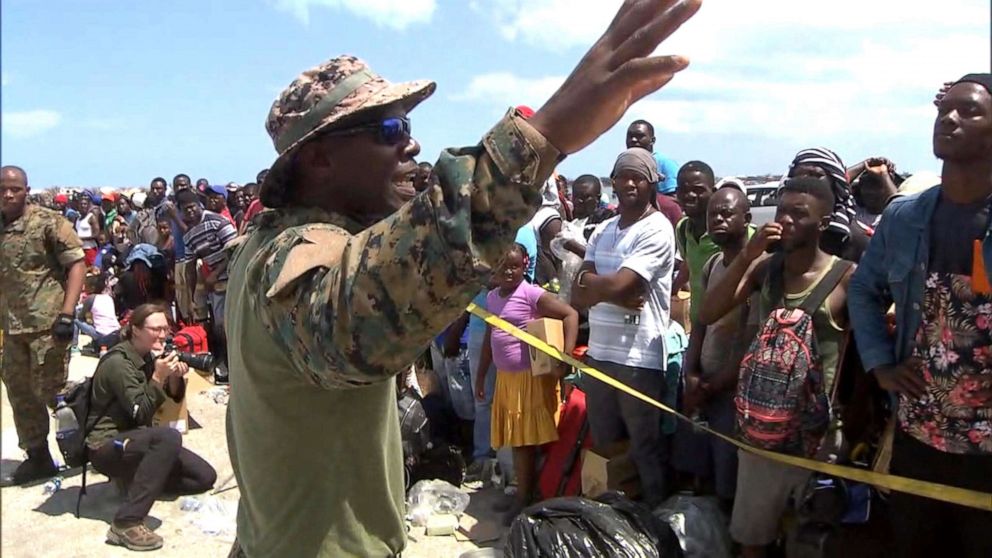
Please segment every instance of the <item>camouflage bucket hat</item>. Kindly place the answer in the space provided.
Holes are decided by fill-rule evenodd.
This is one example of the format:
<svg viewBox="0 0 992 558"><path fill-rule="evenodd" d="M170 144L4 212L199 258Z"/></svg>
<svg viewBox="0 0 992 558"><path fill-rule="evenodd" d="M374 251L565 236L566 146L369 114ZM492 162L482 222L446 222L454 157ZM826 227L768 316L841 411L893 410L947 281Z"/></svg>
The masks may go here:
<svg viewBox="0 0 992 558"><path fill-rule="evenodd" d="M349 55L344 55L329 60L304 72L285 89L272 105L265 124L278 155L260 187L259 197L264 207L277 208L286 204L286 189L293 155L299 147L322 131L342 121L353 121L354 116L373 109L400 103L409 111L431 95L437 86L433 81L423 80L393 84L373 72L364 61Z"/></svg>

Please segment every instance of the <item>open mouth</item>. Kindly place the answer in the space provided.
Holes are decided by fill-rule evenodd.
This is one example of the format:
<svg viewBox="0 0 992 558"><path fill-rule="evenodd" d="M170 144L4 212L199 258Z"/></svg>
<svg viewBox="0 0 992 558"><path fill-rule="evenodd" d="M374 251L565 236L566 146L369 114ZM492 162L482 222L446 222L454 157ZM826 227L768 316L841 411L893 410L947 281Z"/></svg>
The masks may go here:
<svg viewBox="0 0 992 558"><path fill-rule="evenodd" d="M413 185L414 179L417 173L417 163L412 160L401 163L393 177L393 182L398 194L406 201L416 196L417 192Z"/></svg>
<svg viewBox="0 0 992 558"><path fill-rule="evenodd" d="M398 181L394 181L394 185L399 195L405 199L411 199L416 196L417 193L413 186L413 182L412 178L406 179Z"/></svg>

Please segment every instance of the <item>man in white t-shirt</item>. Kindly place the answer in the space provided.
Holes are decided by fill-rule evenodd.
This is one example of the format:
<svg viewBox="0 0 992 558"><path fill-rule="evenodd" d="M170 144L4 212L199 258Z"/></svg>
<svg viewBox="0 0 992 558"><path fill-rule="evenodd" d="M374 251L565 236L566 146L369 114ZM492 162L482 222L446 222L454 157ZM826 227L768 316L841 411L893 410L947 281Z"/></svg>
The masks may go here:
<svg viewBox="0 0 992 558"><path fill-rule="evenodd" d="M651 152L635 147L618 156L612 175L613 187L618 197L620 214L598 226L588 243L584 263L572 287L572 302L576 307L589 307L590 336L587 358L590 365L659 401L664 396L667 355L664 340L670 317L670 293L675 254L674 231L668 219L657 210L656 186L660 177ZM653 506L661 503L667 493L668 438L662 432L662 411L591 378L584 385L592 437L597 445L608 444L630 437L629 455L639 471L644 501Z"/></svg>

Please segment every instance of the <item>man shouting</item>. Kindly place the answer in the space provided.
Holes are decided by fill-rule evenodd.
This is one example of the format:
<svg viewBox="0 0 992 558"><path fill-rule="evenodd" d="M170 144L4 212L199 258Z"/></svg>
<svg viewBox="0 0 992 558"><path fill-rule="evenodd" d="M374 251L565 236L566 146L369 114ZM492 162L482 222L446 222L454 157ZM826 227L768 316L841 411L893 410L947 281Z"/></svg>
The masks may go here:
<svg viewBox="0 0 992 558"><path fill-rule="evenodd" d="M444 151L433 170L439 182L404 205L395 184L396 175L421 149L411 135L410 112L436 89L432 81L390 84L353 55L334 58L301 74L273 103L266 126L279 155L262 183L260 197L267 210L255 218L254 228L235 249L231 262L226 317L232 390L227 420L229 451L242 495L238 517L238 541L231 554L247 556L396 556L405 548L402 456L393 375L407 368L433 337L461 314L522 226L541 206L540 189L562 157L586 146L618 121L633 102L661 87L688 64L683 57L649 55L700 7L700 0L626 0L608 29L551 99L528 121L512 110L472 147Z"/></svg>

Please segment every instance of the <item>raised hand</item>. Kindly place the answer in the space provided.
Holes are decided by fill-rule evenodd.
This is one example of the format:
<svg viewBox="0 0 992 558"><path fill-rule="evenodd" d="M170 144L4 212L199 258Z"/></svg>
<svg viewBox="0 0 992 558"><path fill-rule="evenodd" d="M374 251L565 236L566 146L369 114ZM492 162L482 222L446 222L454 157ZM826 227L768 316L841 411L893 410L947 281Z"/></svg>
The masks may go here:
<svg viewBox="0 0 992 558"><path fill-rule="evenodd" d="M564 154L573 153L588 145L618 122L633 103L663 86L688 65L688 59L681 56L651 56L652 51L699 10L702 0L626 0L604 34L591 48L559 89L531 119L530 123Z"/></svg>
<svg viewBox="0 0 992 558"><path fill-rule="evenodd" d="M755 260L765 253L765 252L770 245L781 240L782 232L782 225L776 222L769 222L764 225L754 234L745 247L744 256L750 261Z"/></svg>

